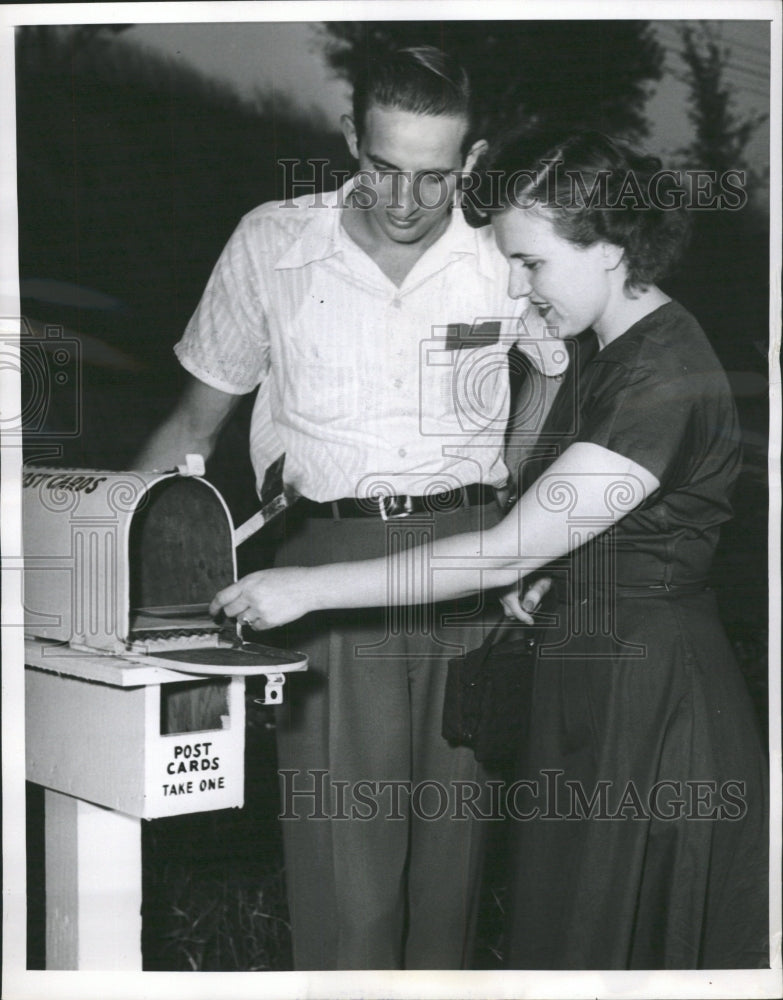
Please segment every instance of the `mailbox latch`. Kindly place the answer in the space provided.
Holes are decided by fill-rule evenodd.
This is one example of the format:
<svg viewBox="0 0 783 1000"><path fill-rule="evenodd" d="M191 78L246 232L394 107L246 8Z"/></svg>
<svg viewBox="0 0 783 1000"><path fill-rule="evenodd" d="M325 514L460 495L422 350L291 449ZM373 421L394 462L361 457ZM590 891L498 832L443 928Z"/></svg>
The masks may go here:
<svg viewBox="0 0 783 1000"><path fill-rule="evenodd" d="M264 704L280 704L283 700L283 688L286 676L282 673L266 674L266 681L263 698L254 699L257 703Z"/></svg>

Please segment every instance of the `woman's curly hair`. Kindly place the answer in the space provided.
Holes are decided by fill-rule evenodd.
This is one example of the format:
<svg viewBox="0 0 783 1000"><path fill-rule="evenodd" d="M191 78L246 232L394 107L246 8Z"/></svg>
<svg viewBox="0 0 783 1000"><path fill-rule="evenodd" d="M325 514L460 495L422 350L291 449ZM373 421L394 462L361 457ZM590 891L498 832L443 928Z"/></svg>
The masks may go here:
<svg viewBox="0 0 783 1000"><path fill-rule="evenodd" d="M623 248L629 289L650 286L666 275L683 253L690 234L690 219L683 205L685 194L674 171L664 171L660 160L596 131L579 131L556 143L546 142L546 137L523 134L511 135L490 148L478 168L478 175L467 197L466 213L474 225L495 212L521 207L537 211L549 219L558 235L579 247L587 247L603 241Z"/></svg>

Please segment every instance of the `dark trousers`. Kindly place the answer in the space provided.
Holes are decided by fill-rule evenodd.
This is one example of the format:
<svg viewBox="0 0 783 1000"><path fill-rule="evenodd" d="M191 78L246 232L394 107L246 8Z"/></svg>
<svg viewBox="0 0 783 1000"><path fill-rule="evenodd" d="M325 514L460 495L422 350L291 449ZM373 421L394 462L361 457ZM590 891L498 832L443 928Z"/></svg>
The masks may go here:
<svg viewBox="0 0 783 1000"><path fill-rule="evenodd" d="M379 609L313 614L288 629L282 641L309 654L308 673L288 679L285 704L278 709L278 752L281 777L286 874L296 969L460 969L469 964L474 936L482 855L483 824L463 802L485 793L485 774L468 749L451 747L440 734L447 659L480 643L484 630L480 596L462 602L421 608ZM371 557L430 538L489 526L499 518L494 505L386 522L378 518L308 519L292 528L278 554L278 565L306 565Z"/></svg>

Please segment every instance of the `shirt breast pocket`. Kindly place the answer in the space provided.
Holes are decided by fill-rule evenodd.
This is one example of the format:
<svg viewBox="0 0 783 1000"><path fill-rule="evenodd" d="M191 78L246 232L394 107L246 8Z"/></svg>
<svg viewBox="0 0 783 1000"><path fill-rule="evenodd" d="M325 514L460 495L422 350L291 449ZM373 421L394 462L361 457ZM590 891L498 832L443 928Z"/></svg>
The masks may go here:
<svg viewBox="0 0 783 1000"><path fill-rule="evenodd" d="M457 351L461 350L483 348L497 344L500 338L501 324L499 320L493 320L473 324L463 323L452 323L447 325L446 334L445 350Z"/></svg>
<svg viewBox="0 0 783 1000"><path fill-rule="evenodd" d="M506 348L497 343L495 346L469 349L464 344L459 350L430 349L422 360L421 377L421 409L429 433L445 432L471 436L478 432L504 429L506 420L505 402L508 390L508 365Z"/></svg>
<svg viewBox="0 0 783 1000"><path fill-rule="evenodd" d="M287 404L302 416L323 424L359 419L360 412L361 382L355 365L334 345L325 340L314 343L309 339L292 338L288 353L288 362L284 376Z"/></svg>

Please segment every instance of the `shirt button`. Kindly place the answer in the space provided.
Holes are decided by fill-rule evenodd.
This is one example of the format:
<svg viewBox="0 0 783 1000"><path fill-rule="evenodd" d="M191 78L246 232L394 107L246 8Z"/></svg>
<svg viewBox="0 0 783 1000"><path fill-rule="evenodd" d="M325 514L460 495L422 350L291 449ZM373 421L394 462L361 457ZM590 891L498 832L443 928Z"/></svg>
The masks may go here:
<svg viewBox="0 0 783 1000"><path fill-rule="evenodd" d="M393 384L395 388L401 388L403 381L401 378L396 378L393 380Z"/></svg>
<svg viewBox="0 0 783 1000"><path fill-rule="evenodd" d="M407 454L407 452L405 448L400 448L398 452L399 456L404 458Z"/></svg>
<svg viewBox="0 0 783 1000"><path fill-rule="evenodd" d="M400 309L402 305L401 299L397 298L394 298L391 303L392 306L397 309Z"/></svg>

